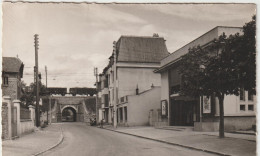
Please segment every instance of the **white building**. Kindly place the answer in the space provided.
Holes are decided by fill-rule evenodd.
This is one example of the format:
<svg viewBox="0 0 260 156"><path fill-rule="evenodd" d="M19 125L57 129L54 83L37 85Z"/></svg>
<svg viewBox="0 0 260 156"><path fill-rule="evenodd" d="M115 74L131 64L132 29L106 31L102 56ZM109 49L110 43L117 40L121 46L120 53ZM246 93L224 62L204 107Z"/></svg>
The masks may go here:
<svg viewBox="0 0 260 156"><path fill-rule="evenodd" d="M228 36L232 34L239 33L243 33L242 28L232 27L226 27L218 26L189 43L171 54L167 57L161 60L161 67L154 71L161 74L161 101L167 104L167 109L168 113L163 121L165 122L160 125L181 126L195 126L195 130L214 131L218 129L219 110L219 106L218 99L213 97L211 98L210 109L203 111L203 105L204 104L200 105L200 98L189 98L184 96L180 96L178 92L180 88L180 83L181 79L179 74L177 70L177 64L180 57L188 53L188 49L198 45L205 46L224 33ZM249 129L253 127L251 126L256 124L256 100L255 96L251 95L247 92L243 91L243 92L240 96L230 95L226 96L224 100L224 108L225 126L225 130L234 131L232 130Z"/></svg>

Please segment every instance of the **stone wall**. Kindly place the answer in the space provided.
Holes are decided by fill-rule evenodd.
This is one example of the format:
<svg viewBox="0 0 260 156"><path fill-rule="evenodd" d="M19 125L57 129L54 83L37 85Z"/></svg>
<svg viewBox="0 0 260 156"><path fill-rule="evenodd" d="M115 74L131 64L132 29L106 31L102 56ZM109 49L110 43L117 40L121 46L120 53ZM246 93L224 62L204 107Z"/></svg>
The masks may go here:
<svg viewBox="0 0 260 156"><path fill-rule="evenodd" d="M84 122L84 111L83 104L80 104L78 107L77 120L79 122Z"/></svg>
<svg viewBox="0 0 260 156"><path fill-rule="evenodd" d="M8 137L8 108L7 103L3 102L2 105L2 139L7 139Z"/></svg>

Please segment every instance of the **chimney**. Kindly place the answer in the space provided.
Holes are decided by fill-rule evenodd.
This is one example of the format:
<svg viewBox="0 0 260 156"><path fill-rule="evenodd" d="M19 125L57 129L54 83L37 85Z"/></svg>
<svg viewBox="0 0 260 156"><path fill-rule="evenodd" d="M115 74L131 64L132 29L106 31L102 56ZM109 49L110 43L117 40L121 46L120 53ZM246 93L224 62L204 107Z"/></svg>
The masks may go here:
<svg viewBox="0 0 260 156"><path fill-rule="evenodd" d="M154 33L153 36L154 37L159 37L158 33Z"/></svg>
<svg viewBox="0 0 260 156"><path fill-rule="evenodd" d="M138 85L137 83L136 94L137 96L139 93Z"/></svg>

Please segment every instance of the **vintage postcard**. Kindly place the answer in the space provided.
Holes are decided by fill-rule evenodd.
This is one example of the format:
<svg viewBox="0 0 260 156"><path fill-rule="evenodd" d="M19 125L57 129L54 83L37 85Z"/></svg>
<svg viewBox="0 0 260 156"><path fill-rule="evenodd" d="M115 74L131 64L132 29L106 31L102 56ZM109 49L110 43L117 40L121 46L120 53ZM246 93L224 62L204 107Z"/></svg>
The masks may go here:
<svg viewBox="0 0 260 156"><path fill-rule="evenodd" d="M22 156L35 155L58 156L198 156L218 155L251 156L256 156L256 117L257 107L256 84L256 13L257 4L252 3L112 3L68 2L4 1L2 5L2 116L2 156Z"/></svg>

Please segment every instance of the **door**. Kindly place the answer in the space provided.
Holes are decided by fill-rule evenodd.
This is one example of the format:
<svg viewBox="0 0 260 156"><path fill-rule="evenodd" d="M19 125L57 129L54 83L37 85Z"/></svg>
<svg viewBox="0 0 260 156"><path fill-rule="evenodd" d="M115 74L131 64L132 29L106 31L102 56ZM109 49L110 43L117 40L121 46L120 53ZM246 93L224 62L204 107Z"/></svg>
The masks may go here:
<svg viewBox="0 0 260 156"><path fill-rule="evenodd" d="M171 113L170 117L171 115L171 125L178 126L184 125L182 124L184 119L183 118L183 110L182 105L183 101L179 100L177 100L171 99L171 107L170 111L171 109L170 115Z"/></svg>
<svg viewBox="0 0 260 156"><path fill-rule="evenodd" d="M171 112L170 124L176 126L192 126L194 125L194 121L196 121L197 108L196 101L190 101L176 100L172 99L171 102Z"/></svg>

